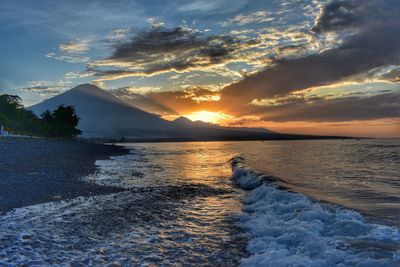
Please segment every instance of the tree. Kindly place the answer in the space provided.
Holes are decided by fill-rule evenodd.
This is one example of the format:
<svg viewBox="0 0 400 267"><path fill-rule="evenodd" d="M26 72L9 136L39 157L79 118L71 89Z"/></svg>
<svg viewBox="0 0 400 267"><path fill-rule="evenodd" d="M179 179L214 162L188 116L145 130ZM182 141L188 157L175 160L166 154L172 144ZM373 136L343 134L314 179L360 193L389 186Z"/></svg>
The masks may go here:
<svg viewBox="0 0 400 267"><path fill-rule="evenodd" d="M22 100L19 96L14 95L2 94L4 95L0 95L0 113L4 114L9 120L16 119L17 119L20 110L23 109L23 105L21 104Z"/></svg>
<svg viewBox="0 0 400 267"><path fill-rule="evenodd" d="M19 110L17 119L12 121L12 124L10 124L10 127L12 127L19 133L31 135L42 135L42 129L40 120L38 118L32 111L23 108Z"/></svg>
<svg viewBox="0 0 400 267"><path fill-rule="evenodd" d="M4 114L0 113L0 126L2 126L6 128L7 128L8 124L8 119Z"/></svg>
<svg viewBox="0 0 400 267"><path fill-rule="evenodd" d="M80 119L77 115L73 106L60 105L57 109L52 112L48 110L41 114L39 119L32 111L25 109L19 96L3 94L4 95L0 95L0 124L6 127L11 131L15 133L39 136L71 138L81 134L81 132L77 127Z"/></svg>
<svg viewBox="0 0 400 267"><path fill-rule="evenodd" d="M78 128L76 128L78 124L80 119L77 115L73 106L60 105L57 109L52 112L51 117L47 111L42 114L42 120L49 122L50 126L49 135L55 137L73 138L82 133Z"/></svg>
<svg viewBox="0 0 400 267"><path fill-rule="evenodd" d="M46 122L47 123L51 123L53 121L53 117L51 111L49 110L47 110L40 115L42 121Z"/></svg>
<svg viewBox="0 0 400 267"><path fill-rule="evenodd" d="M10 130L16 133L31 134L36 135L40 135L42 130L40 126L40 122L36 116L32 111L26 110L22 104L22 100L19 96L13 95L4 94L0 96L0 114L2 118L2 124Z"/></svg>
<svg viewBox="0 0 400 267"><path fill-rule="evenodd" d="M17 109L23 108L23 105L21 103L22 101L20 97L16 95L12 95L5 94L1 95L0 96L0 103L6 103L6 104L14 106Z"/></svg>
<svg viewBox="0 0 400 267"><path fill-rule="evenodd" d="M74 106L59 105L57 109L52 112L47 110L41 114L39 119L32 111L23 108L21 97L14 95L9 95L5 94L0 96L0 124L7 128L13 132L16 133L40 136L71 138L77 136L83 132L77 128L80 119L76 114Z"/></svg>

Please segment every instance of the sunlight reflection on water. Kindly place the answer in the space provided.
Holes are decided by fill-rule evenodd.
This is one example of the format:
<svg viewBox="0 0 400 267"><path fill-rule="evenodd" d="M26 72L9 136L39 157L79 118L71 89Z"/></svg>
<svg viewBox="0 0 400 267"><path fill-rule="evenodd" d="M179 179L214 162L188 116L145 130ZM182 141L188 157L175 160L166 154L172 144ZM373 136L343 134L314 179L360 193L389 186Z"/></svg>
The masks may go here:
<svg viewBox="0 0 400 267"><path fill-rule="evenodd" d="M321 141L226 142L122 144L131 148L131 153L108 160L98 161L99 169L95 176L85 177L91 182L122 187L128 191L114 194L36 205L15 210L0 218L1 231L0 236L0 264L31 265L106 265L116 262L126 265L170 265L177 264L213 266L228 266L237 265L241 259L248 257L246 247L249 237L239 225L245 192L233 185L229 160L240 153L251 168L281 179L280 184L316 198L359 210L377 219L382 219L399 225L399 165L399 141L393 140L333 140ZM318 212L332 218L332 212L302 195L291 195L273 188L263 187L252 193L253 197L259 192L270 192L267 200L276 205L288 205L289 209L298 204L287 202L292 199L303 202L307 212ZM274 222L274 218L294 217L293 212L276 209L271 206L263 206L260 201L257 207L246 206L245 210L268 210L267 217L277 213L272 219L260 222L259 229L252 227L257 218L248 213L246 227L256 232L269 225L286 234L285 221ZM357 233L372 225L363 225L361 216L346 210L342 211L331 208L339 215L337 223L349 223L341 221L340 214L349 214L353 223L360 221L362 226L354 226ZM354 240L354 246L363 247L367 241ZM253 240L250 244L250 251L264 248L255 246ZM397 230L391 229L385 237L390 239ZM314 222L303 219L300 223L306 226ZM293 239L283 244L288 246L297 240ZM324 236L317 236L310 239L317 241ZM274 248L274 243L265 241L267 245Z"/></svg>

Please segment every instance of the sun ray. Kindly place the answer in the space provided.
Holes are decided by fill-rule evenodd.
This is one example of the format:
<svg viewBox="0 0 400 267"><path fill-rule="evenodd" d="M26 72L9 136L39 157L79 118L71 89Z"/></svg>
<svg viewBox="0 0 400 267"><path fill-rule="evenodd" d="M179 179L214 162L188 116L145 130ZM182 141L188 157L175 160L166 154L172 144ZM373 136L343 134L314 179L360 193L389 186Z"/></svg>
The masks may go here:
<svg viewBox="0 0 400 267"><path fill-rule="evenodd" d="M189 114L183 116L193 121L201 121L211 123L219 123L224 120L229 119L230 116L221 112L216 112L201 110L203 111L199 111L193 112Z"/></svg>

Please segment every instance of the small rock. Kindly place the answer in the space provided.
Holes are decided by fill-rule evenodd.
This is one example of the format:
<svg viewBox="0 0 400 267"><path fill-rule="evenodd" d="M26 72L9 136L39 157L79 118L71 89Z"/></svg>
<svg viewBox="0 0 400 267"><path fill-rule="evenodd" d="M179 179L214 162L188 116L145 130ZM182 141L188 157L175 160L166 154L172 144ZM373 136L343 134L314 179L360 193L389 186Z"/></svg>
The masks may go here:
<svg viewBox="0 0 400 267"><path fill-rule="evenodd" d="M31 239L32 237L32 235L27 233L25 233L21 235L21 238L27 240L27 239Z"/></svg>
<svg viewBox="0 0 400 267"><path fill-rule="evenodd" d="M100 247L97 252L98 254L103 255L105 254L105 249L102 247Z"/></svg>

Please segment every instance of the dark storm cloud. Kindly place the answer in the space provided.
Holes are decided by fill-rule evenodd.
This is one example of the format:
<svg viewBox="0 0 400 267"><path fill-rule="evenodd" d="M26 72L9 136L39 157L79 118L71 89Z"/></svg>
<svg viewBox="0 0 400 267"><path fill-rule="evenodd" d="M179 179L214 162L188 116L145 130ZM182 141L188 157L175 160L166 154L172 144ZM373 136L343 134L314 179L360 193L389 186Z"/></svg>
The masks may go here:
<svg viewBox="0 0 400 267"><path fill-rule="evenodd" d="M338 0L329 2L324 8L323 11L317 21L312 30L318 33L334 31L344 31L352 29L366 29L372 27L382 26L399 23L399 13L400 9L399 5L399 1L395 0Z"/></svg>
<svg viewBox="0 0 400 267"><path fill-rule="evenodd" d="M211 35L207 36L195 30L183 27L179 27L172 29L168 29L161 27L152 27L150 30L139 32L134 35L129 41L114 44L114 51L111 57L107 59L94 62L89 65L90 71L94 71L96 76L120 77L132 75L149 75L173 70L178 71L190 70L194 68L203 68L224 62L232 58L232 53L245 45L251 45L255 41L248 41L248 43L244 43L228 35ZM104 69L105 67L117 68L119 69Z"/></svg>
<svg viewBox="0 0 400 267"><path fill-rule="evenodd" d="M365 73L373 69L390 65L400 64L400 1L375 1L371 0L359 1L333 1L324 8L314 28L318 35L333 31L339 32L350 30L353 35L345 39L344 43L335 48L301 58L276 60L274 66L246 78L240 82L229 86L222 90L222 99L227 105L231 104L233 109L235 105L241 105L249 103L254 99L266 98L278 95L284 95L297 90L333 83L351 76ZM369 23L362 23L368 19Z"/></svg>
<svg viewBox="0 0 400 267"><path fill-rule="evenodd" d="M400 67L395 68L383 73L376 76L381 79L386 80L393 82L400 82Z"/></svg>
<svg viewBox="0 0 400 267"><path fill-rule="evenodd" d="M122 60L146 60L145 54L151 55L161 53L176 53L180 51L188 51L195 50L200 55L212 58L212 60L218 60L218 58L225 56L231 50L230 46L234 44L234 40L230 37L226 36L212 36L204 38L201 37L200 33L192 30L180 27L173 29L166 29L158 27L154 27L149 31L142 32L133 37L129 42L117 45L115 51L111 57L111 59Z"/></svg>
<svg viewBox="0 0 400 267"><path fill-rule="evenodd" d="M321 15L318 19L316 24L313 29L316 32L322 32L347 29L353 26L358 26L362 23L365 23L369 18L364 16L370 12L370 6L373 1L365 1L365 3L360 4L360 1L356 0L338 0L336 1L332 1L325 6Z"/></svg>
<svg viewBox="0 0 400 267"><path fill-rule="evenodd" d="M332 99L322 99L300 104L295 102L287 103L283 105L273 106L267 106L253 107L253 113L257 113L263 120L268 121L284 122L289 121L303 121L326 122L333 122L357 120L367 120L387 118L400 118L400 94L391 92L367 97L355 96Z"/></svg>

